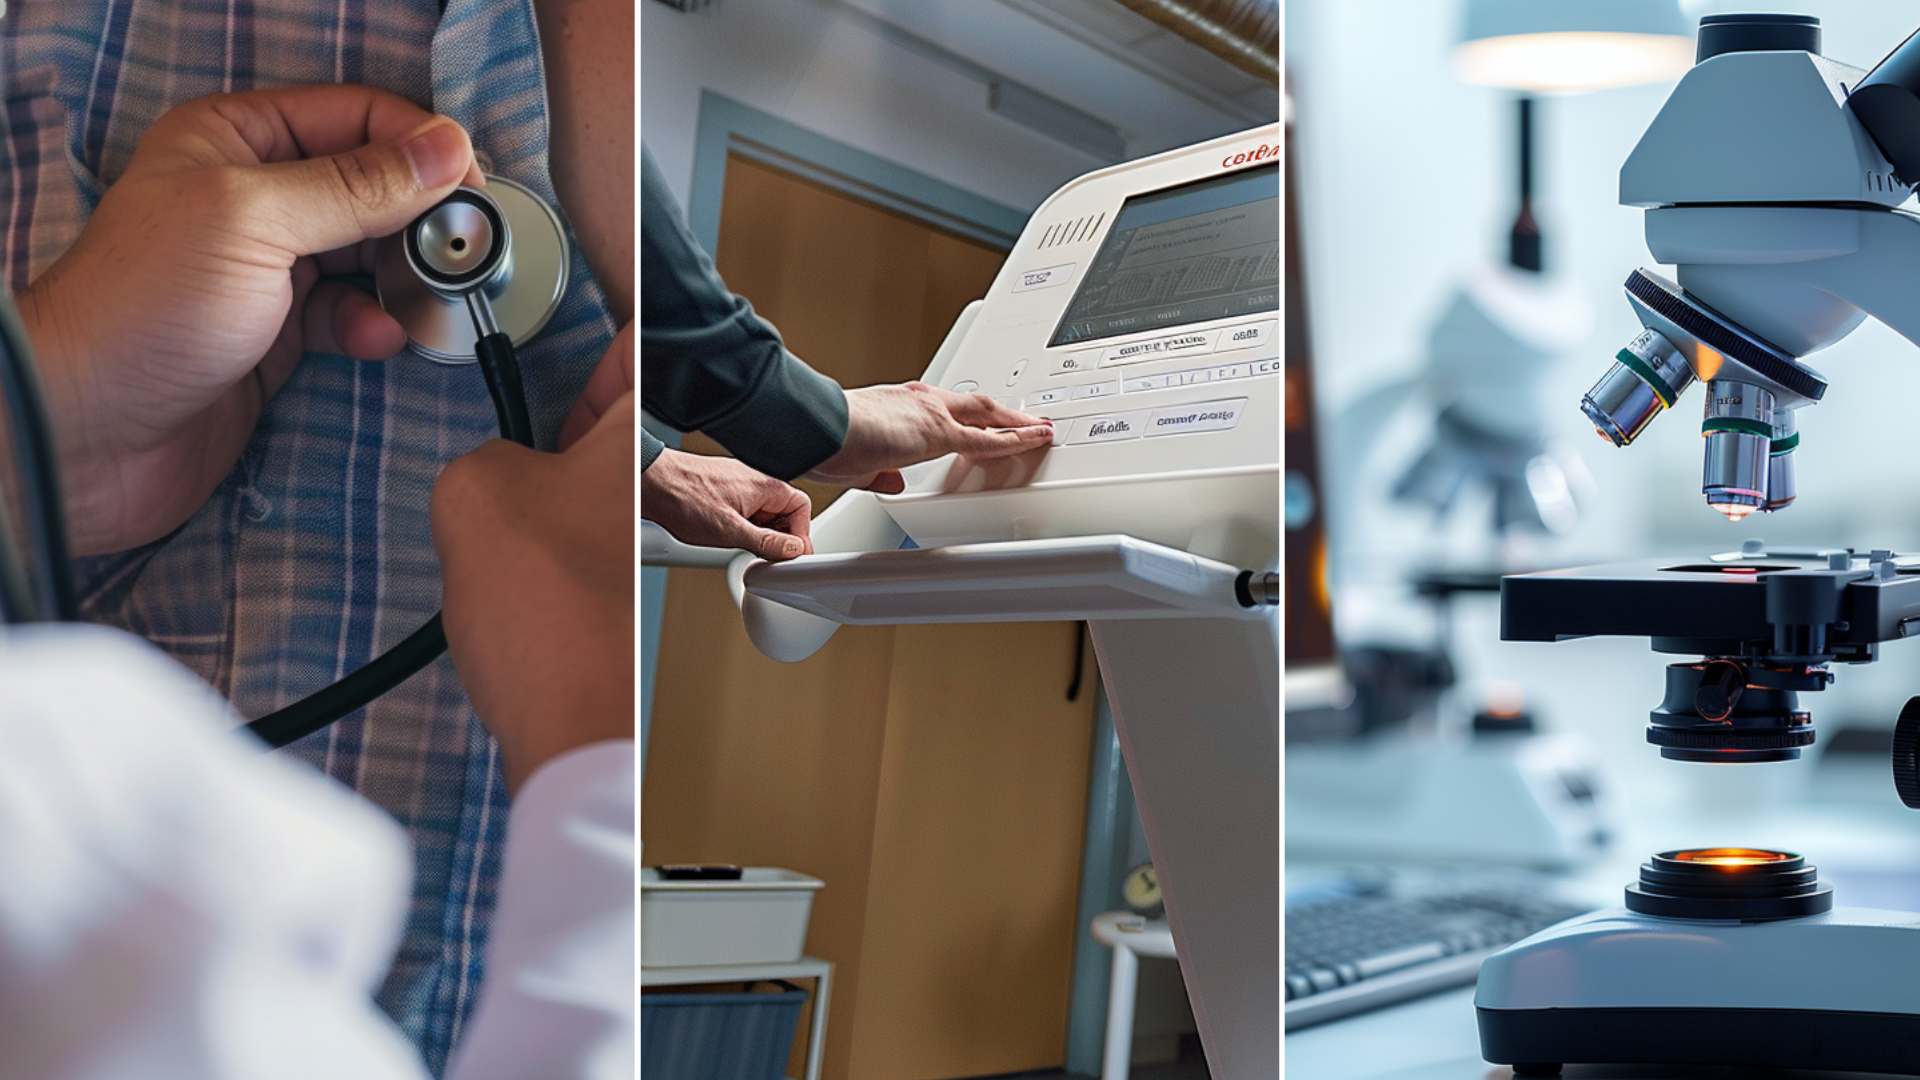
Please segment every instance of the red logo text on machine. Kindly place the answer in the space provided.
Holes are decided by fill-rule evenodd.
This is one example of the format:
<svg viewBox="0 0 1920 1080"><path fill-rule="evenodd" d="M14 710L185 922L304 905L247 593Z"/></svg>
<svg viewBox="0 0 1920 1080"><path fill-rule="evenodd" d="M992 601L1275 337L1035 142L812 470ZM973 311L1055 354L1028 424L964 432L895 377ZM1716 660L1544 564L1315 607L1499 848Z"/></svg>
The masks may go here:
<svg viewBox="0 0 1920 1080"><path fill-rule="evenodd" d="M1277 144L1265 143L1254 149L1228 155L1221 162L1221 168L1230 168L1262 161L1279 156L1282 150Z"/></svg>

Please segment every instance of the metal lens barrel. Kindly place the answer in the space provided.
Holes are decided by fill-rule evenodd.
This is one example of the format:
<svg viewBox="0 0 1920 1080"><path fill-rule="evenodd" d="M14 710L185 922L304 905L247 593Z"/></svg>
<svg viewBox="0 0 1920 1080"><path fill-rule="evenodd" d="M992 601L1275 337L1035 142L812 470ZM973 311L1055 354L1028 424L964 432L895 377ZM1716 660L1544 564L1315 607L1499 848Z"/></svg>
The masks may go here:
<svg viewBox="0 0 1920 1080"><path fill-rule="evenodd" d="M1706 441L1702 491L1709 505L1735 522L1766 505L1770 450L1774 432L1775 400L1771 392L1755 386L1724 380L1709 383L1702 431Z"/></svg>
<svg viewBox="0 0 1920 1080"><path fill-rule="evenodd" d="M1659 333L1648 328L1617 353L1615 362L1582 400L1581 407L1598 432L1617 446L1628 446L1664 409L1670 407L1695 379L1691 367L1669 340Z"/></svg>
<svg viewBox="0 0 1920 1080"><path fill-rule="evenodd" d="M1763 509L1770 512L1782 509L1793 502L1797 496L1795 453L1799 440L1795 409L1777 408L1775 414L1769 453L1767 480L1767 497Z"/></svg>

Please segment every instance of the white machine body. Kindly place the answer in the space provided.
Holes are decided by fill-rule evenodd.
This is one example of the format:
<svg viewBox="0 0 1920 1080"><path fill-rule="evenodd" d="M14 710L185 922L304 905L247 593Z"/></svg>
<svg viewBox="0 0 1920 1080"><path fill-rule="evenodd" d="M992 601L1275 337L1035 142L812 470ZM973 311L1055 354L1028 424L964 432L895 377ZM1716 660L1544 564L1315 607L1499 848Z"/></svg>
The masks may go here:
<svg viewBox="0 0 1920 1080"><path fill-rule="evenodd" d="M1056 444L1047 452L992 463L951 459L915 472L906 492L879 500L919 547L1118 533L1243 566L1267 567L1278 551L1280 415L1278 128L1275 124L1091 173L1067 184L1037 209L977 310L961 320L924 379L948 389L983 393L1056 422Z"/></svg>
<svg viewBox="0 0 1920 1080"><path fill-rule="evenodd" d="M1692 295L1791 356L1805 356L1842 339L1871 314L1911 341L1920 342L1920 216L1898 209L1911 195L1846 103L1848 91L1868 73L1804 51L1732 52L1701 61L1684 76L1620 170L1620 203L1645 208L1646 241L1655 260L1677 266L1677 282ZM1714 378L1718 353L1703 363L1689 352L1698 379Z"/></svg>
<svg viewBox="0 0 1920 1080"><path fill-rule="evenodd" d="M903 494L846 493L812 523L815 555L772 565L741 552L727 570L748 636L766 656L793 663L813 655L840 625L1086 619L1165 900L1182 972L1212 1072L1222 1080L1268 1080L1279 1072L1279 610L1245 590L1251 573L1277 567L1280 541L1279 125L1272 125L1088 174L1070 183L1037 210L986 297L963 311L922 378L935 386L985 394L1056 421L1056 444L1019 458L982 463L951 457L907 470Z"/></svg>
<svg viewBox="0 0 1920 1080"><path fill-rule="evenodd" d="M1557 924L1507 948L1482 965L1474 1002L1480 1009L1627 1008L1808 1009L1920 1014L1920 981L1912 976L1920 967L1920 913L1840 907L1821 914L1763 922L1681 919L1643 915L1621 907L1600 910Z"/></svg>
<svg viewBox="0 0 1920 1080"><path fill-rule="evenodd" d="M1635 913L1623 907L1597 911L1548 928L1496 954L1481 967L1475 998L1484 1054L1533 1076L1561 1064L1714 1064L1910 1073L1920 1057L1920 982L1911 977L1920 961L1920 914L1839 906L1823 914L1761 922L1665 918Z"/></svg>

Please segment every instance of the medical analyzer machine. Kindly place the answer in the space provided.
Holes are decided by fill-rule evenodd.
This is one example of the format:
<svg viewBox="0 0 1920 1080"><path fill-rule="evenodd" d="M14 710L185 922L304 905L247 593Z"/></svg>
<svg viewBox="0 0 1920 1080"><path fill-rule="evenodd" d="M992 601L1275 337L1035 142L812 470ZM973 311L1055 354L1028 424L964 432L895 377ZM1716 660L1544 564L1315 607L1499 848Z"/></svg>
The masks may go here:
<svg viewBox="0 0 1920 1080"><path fill-rule="evenodd" d="M1087 619L1162 889L1187 988L1212 1073L1222 1080L1276 1076L1279 1050L1278 621L1280 370L1278 330L1281 130L1276 124L1116 166L1075 179L1037 208L985 297L966 307L921 378L932 385L986 395L1055 421L1054 445L1020 457L981 462L950 456L906 471L907 489L895 496L849 491L812 524L815 555L773 565L739 554L728 572L751 641L771 658L795 662L813 654L839 625ZM652 533L642 549L664 555L674 545Z"/></svg>
<svg viewBox="0 0 1920 1080"><path fill-rule="evenodd" d="M1820 401L1829 384L1803 357L1842 338L1870 314L1920 344L1920 217L1900 208L1920 180L1920 34L1910 38L1869 73L1821 57L1819 21L1808 16L1710 15L1701 22L1697 62L1671 95L1620 171L1620 201L1645 208L1646 241L1656 260L1677 266L1676 281L1643 269L1627 278L1627 298L1645 325L1581 405L1606 438L1625 446L1696 382L1705 383L1703 496L1729 519L1783 510L1795 499L1796 411ZM1475 996L1483 1056L1523 1074L1551 1075L1565 1062L1740 1065L1911 1073L1920 1064L1920 914L1843 907L1801 854L1749 847L1706 847L1653 854L1619 907L1582 915L1517 943L1484 963ZM1707 558L1652 560L1507 577L1502 586L1502 638L1549 642L1594 635L1648 636L1655 651L1677 655L1645 735L1667 760L1730 764L1793 761L1816 739L1813 718L1799 696L1826 687L1834 664L1872 662L1881 643L1909 637L1920 624L1920 559L1842 549L1780 550L1757 541ZM1920 809L1920 697L1904 709L1895 728L1891 795Z"/></svg>

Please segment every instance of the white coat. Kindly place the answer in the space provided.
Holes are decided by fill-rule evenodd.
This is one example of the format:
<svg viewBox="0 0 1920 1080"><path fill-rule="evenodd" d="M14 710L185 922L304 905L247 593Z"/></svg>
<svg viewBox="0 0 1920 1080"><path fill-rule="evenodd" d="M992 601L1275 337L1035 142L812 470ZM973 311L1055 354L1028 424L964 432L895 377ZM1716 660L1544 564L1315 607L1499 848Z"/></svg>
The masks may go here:
<svg viewBox="0 0 1920 1080"><path fill-rule="evenodd" d="M427 1072L411 1045L371 1000L399 938L410 893L410 861L402 831L381 812L301 764L264 753L259 744L230 730L239 718L203 683L142 641L101 627L61 626L0 631L0 1080L425 1080ZM634 755L631 741L587 747L547 763L526 782L513 804L483 988L446 1071L447 1080L627 1080L634 1075Z"/></svg>

